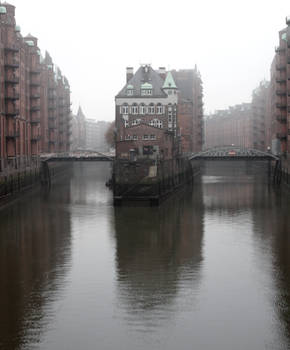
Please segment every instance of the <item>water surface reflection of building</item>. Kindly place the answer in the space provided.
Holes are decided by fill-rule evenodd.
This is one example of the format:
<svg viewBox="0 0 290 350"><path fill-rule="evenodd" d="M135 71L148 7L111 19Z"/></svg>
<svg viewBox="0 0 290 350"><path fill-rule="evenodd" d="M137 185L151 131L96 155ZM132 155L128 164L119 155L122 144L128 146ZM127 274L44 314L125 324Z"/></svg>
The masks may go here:
<svg viewBox="0 0 290 350"><path fill-rule="evenodd" d="M0 328L0 348L6 350L30 348L41 340L42 335L53 316L53 306L65 284L71 252L71 237L70 214L63 204L67 204L69 200L69 185L64 182L59 188L47 197L42 193L29 194L24 198L0 212Z"/></svg>
<svg viewBox="0 0 290 350"><path fill-rule="evenodd" d="M189 191L168 201L158 208L141 208L115 207L116 257L118 288L118 296L121 306L125 311L127 322L143 327L145 323L153 325L168 318L174 309L174 300L188 288L187 283L193 290L199 287L202 258L203 224L203 216L202 193L197 187L194 192Z"/></svg>

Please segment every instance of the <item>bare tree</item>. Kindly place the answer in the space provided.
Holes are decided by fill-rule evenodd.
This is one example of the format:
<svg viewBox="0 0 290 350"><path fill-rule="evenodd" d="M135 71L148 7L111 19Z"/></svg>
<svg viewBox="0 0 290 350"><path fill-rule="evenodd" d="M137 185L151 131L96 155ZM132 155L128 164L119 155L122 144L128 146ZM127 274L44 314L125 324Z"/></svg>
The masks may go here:
<svg viewBox="0 0 290 350"><path fill-rule="evenodd" d="M106 140L109 146L111 147L115 147L115 121L113 121L110 125L105 135Z"/></svg>

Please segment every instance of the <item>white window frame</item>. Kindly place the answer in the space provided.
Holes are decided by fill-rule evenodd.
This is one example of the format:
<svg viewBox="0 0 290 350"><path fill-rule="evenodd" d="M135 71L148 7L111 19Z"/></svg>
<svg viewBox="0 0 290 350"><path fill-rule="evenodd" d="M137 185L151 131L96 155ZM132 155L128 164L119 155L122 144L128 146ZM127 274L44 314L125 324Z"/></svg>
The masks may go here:
<svg viewBox="0 0 290 350"><path fill-rule="evenodd" d="M152 115L155 114L155 106L153 105L149 105L148 108L148 114Z"/></svg>
<svg viewBox="0 0 290 350"><path fill-rule="evenodd" d="M138 105L132 105L131 110L133 115L134 113L134 115L138 114Z"/></svg>
<svg viewBox="0 0 290 350"><path fill-rule="evenodd" d="M139 109L139 113L143 115L147 114L146 113L146 106L144 105L140 105Z"/></svg>
<svg viewBox="0 0 290 350"><path fill-rule="evenodd" d="M138 135L133 135L133 140L138 140Z"/></svg>
<svg viewBox="0 0 290 350"><path fill-rule="evenodd" d="M159 115L163 114L163 106L161 105L157 105L156 108L156 114L160 114Z"/></svg>
<svg viewBox="0 0 290 350"><path fill-rule="evenodd" d="M133 89L127 89L127 96L132 96L133 94Z"/></svg>
<svg viewBox="0 0 290 350"><path fill-rule="evenodd" d="M125 128L129 127L129 121L128 120L124 120L124 126Z"/></svg>
<svg viewBox="0 0 290 350"><path fill-rule="evenodd" d="M129 106L127 105L123 105L122 108L122 114L129 114Z"/></svg>
<svg viewBox="0 0 290 350"><path fill-rule="evenodd" d="M156 140L156 135L155 134L151 134L150 136L150 140Z"/></svg>
<svg viewBox="0 0 290 350"><path fill-rule="evenodd" d="M149 140L149 135L143 135L143 140Z"/></svg>

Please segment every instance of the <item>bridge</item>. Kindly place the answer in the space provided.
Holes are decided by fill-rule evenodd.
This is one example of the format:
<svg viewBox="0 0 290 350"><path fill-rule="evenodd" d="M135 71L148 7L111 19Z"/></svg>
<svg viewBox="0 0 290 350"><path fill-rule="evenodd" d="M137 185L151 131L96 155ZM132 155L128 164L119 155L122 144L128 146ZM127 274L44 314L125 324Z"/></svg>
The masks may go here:
<svg viewBox="0 0 290 350"><path fill-rule="evenodd" d="M65 153L46 154L42 154L40 157L41 162L49 163L50 162L88 162L103 161L107 162L109 161L113 161L115 157L115 155L110 153L103 153L92 150L81 150L73 152Z"/></svg>
<svg viewBox="0 0 290 350"><path fill-rule="evenodd" d="M280 161L279 157L276 156L271 153L260 151L260 150L244 148L235 146L226 146L228 147L215 148L209 149L198 153L194 153L188 158L191 160L271 160Z"/></svg>

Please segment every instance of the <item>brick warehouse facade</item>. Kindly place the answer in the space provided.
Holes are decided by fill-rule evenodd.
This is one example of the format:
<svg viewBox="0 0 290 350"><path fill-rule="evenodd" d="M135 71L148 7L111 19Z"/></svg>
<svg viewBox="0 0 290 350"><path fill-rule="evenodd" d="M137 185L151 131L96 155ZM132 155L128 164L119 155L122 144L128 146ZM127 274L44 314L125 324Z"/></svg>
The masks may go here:
<svg viewBox="0 0 290 350"><path fill-rule="evenodd" d="M63 77L60 71L54 67L51 59L48 54L43 58L38 47L37 38L30 35L23 37L15 21L15 6L5 3L0 5L0 174L7 174L37 165L39 153L58 152L64 152L69 150L70 138L70 89L67 79Z"/></svg>
<svg viewBox="0 0 290 350"><path fill-rule="evenodd" d="M279 45L275 50L276 53L271 66L271 92L270 96L271 102L271 115L272 133L271 137L272 141L272 150L277 154L281 153L284 157L288 159L290 155L290 79L290 17L286 17L286 24L288 26L279 32Z"/></svg>

